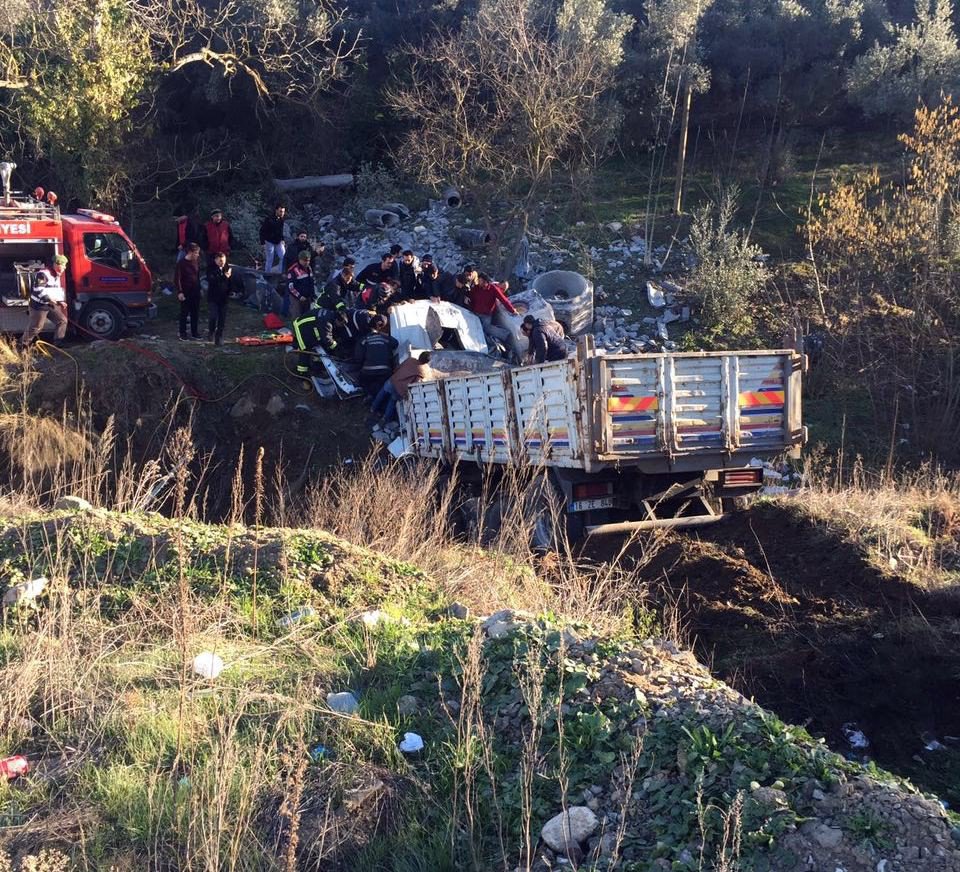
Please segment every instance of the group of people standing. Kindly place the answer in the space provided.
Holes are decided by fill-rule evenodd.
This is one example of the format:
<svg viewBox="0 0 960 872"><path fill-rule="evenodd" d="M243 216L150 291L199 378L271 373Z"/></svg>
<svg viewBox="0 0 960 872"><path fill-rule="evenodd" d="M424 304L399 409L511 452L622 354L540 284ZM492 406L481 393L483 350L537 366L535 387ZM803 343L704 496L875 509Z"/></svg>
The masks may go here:
<svg viewBox="0 0 960 872"><path fill-rule="evenodd" d="M397 245L358 271L355 258L347 256L328 279L323 274L323 246L313 244L302 229L290 243L286 236L286 207L278 203L259 228L265 275L275 276L280 316L292 319L293 339L298 350L297 374L306 379L318 370L317 349L328 355L366 392L383 427L396 420L396 403L405 398L410 384L431 375L429 350L394 367L398 341L389 335L388 309L394 305L416 300L443 301L466 308L479 318L488 337L505 344L511 331L493 322L499 304L512 315L519 314L507 295L509 282L496 282L471 263L454 272L443 270L428 253L421 255ZM208 340L221 345L229 298L235 282L227 259L237 244L229 223L218 208L202 228L186 214L177 218L178 257L174 283L180 304L179 333L181 341L199 340L200 255L206 251L207 263ZM526 316L520 329L529 338L532 362L561 359L567 354L561 325Z"/></svg>

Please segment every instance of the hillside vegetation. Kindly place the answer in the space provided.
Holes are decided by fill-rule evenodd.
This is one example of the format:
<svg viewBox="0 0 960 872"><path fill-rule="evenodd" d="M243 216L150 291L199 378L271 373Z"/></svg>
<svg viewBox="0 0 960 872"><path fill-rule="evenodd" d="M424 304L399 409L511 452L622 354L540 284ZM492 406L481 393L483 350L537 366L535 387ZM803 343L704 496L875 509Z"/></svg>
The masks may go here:
<svg viewBox="0 0 960 872"><path fill-rule="evenodd" d="M628 621L598 612L602 631L550 611L501 610L482 622L466 603L488 612L487 589L374 554L321 531L203 525L194 521L82 509L4 514L0 548L8 581L44 576L50 581L40 598L5 609L0 678L4 750L28 755L32 772L2 788L5 848L14 857L59 851L65 868L293 869L300 868L451 869L552 868L565 853L580 868L662 869L806 869L808 855L853 869L918 869L955 869L960 857L942 808L897 779L846 761L711 678L641 610ZM561 851L540 840L541 828L556 815L575 806L586 827ZM488 571L524 576L537 604L556 601L544 578L504 558L486 557ZM226 666L215 680L195 675L191 662L203 651L217 654ZM397 747L407 731L423 737L424 750L406 756ZM334 694L350 691L358 702L355 712L340 711Z"/></svg>

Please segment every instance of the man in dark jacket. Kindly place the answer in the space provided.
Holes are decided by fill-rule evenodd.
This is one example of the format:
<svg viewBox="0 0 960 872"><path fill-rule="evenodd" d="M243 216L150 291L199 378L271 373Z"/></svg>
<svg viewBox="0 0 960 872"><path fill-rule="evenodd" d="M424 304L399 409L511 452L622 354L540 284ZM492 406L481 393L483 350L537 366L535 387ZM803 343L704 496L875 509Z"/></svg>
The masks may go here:
<svg viewBox="0 0 960 872"><path fill-rule="evenodd" d="M301 229L297 233L292 243L287 246L284 261L284 272L299 260L300 251L307 251L310 255L310 269L316 273L320 259L325 250L325 246L322 242L314 243L310 241L306 230Z"/></svg>
<svg viewBox="0 0 960 872"><path fill-rule="evenodd" d="M313 273L310 267L310 250L302 250L299 254L298 261L287 270L284 279L285 291L281 311L281 316L285 317L289 316L291 300L295 301L297 308L296 317L302 316L307 313L312 306L315 296L315 283Z"/></svg>
<svg viewBox="0 0 960 872"><path fill-rule="evenodd" d="M465 308L467 307L469 289L464 276L460 273L455 274L444 272L439 274L434 286L439 290L439 299Z"/></svg>
<svg viewBox="0 0 960 872"><path fill-rule="evenodd" d="M531 315L527 315L521 325L521 332L529 339L529 350L535 364L562 360L566 359L567 352L562 325L555 321L538 319Z"/></svg>
<svg viewBox="0 0 960 872"><path fill-rule="evenodd" d="M227 257L228 261L232 250L237 244L229 222L224 219L222 210L214 209L211 213L211 219L204 225L202 238L199 244L207 253L208 264L213 261L213 255L222 251Z"/></svg>
<svg viewBox="0 0 960 872"><path fill-rule="evenodd" d="M371 399L375 398L385 382L393 372L393 358L399 342L388 334L388 319L383 315L377 315L372 322L372 332L357 343L353 358L360 368L358 380Z"/></svg>
<svg viewBox="0 0 960 872"><path fill-rule="evenodd" d="M332 279L326 283L320 301L321 305L327 308L335 307L337 303L342 303L349 307L353 305L362 290L354 277L354 261L348 257L344 262L340 272Z"/></svg>
<svg viewBox="0 0 960 872"><path fill-rule="evenodd" d="M408 249L403 251L399 267L399 273L400 293L402 298L406 300L411 300L417 298L419 287L419 282L420 274L416 264L413 251Z"/></svg>
<svg viewBox="0 0 960 872"><path fill-rule="evenodd" d="M222 345L222 339L225 323L227 304L231 293L232 281L232 268L227 264L226 255L219 251L214 257L213 263L207 269L208 334L208 341L213 340L217 346Z"/></svg>
<svg viewBox="0 0 960 872"><path fill-rule="evenodd" d="M264 253L264 273L278 273L282 271L286 246L284 235L285 215L285 205L277 204L272 215L267 216L263 221L259 230L259 237Z"/></svg>
<svg viewBox="0 0 960 872"><path fill-rule="evenodd" d="M201 291L199 276L199 263L200 247L195 243L188 245L184 258L176 265L174 275L174 285L180 305L179 318L179 337L181 341L187 341L187 322L189 317L190 327L190 339L199 340L198 326Z"/></svg>
<svg viewBox="0 0 960 872"><path fill-rule="evenodd" d="M394 280L395 276L394 264L395 264L394 256L390 253L385 253L381 258L380 263L371 263L363 268L356 278L358 283L362 286L377 285L389 280Z"/></svg>

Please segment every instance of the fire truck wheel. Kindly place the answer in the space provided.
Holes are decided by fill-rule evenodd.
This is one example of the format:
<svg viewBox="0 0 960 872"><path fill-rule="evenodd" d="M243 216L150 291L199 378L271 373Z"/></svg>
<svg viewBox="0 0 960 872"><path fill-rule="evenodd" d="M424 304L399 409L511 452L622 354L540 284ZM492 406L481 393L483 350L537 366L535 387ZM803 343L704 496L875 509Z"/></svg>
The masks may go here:
<svg viewBox="0 0 960 872"><path fill-rule="evenodd" d="M115 304L105 301L93 301L84 308L81 319L81 325L85 332L85 337L89 339L117 340L123 332L125 325L125 320L120 310Z"/></svg>

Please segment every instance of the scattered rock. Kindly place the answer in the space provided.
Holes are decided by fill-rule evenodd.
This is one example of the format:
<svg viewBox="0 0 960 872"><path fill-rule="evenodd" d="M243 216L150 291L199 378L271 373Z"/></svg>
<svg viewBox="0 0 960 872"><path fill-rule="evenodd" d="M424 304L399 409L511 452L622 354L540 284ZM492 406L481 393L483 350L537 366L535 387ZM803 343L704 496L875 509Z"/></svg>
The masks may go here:
<svg viewBox="0 0 960 872"><path fill-rule="evenodd" d="M544 842L553 850L559 852L565 852L568 846L576 845L587 840L599 826L599 820L592 810L584 806L575 806L557 815L546 823L542 829L541 836Z"/></svg>
<svg viewBox="0 0 960 872"><path fill-rule="evenodd" d="M277 417L285 411L286 405L283 400L278 394L274 394L270 398L266 406L266 411L273 417Z"/></svg>
<svg viewBox="0 0 960 872"><path fill-rule="evenodd" d="M60 498L53 507L58 510L83 511L88 511L93 509L93 505L83 498L71 495Z"/></svg>
<svg viewBox="0 0 960 872"><path fill-rule="evenodd" d="M482 622L481 626L483 630L488 630L490 626L499 623L503 623L512 621L515 614L513 610L509 609L503 609L492 614Z"/></svg>
<svg viewBox="0 0 960 872"><path fill-rule="evenodd" d="M230 414L233 418L247 417L255 412L255 406L250 397L244 396L237 401L231 409Z"/></svg>
<svg viewBox="0 0 960 872"><path fill-rule="evenodd" d="M326 697L326 702L330 709L336 712L349 715L357 712L359 708L359 704L356 698L351 692L345 691L346 692L328 693Z"/></svg>
<svg viewBox="0 0 960 872"><path fill-rule="evenodd" d="M470 616L470 609L466 606L458 602L453 602L447 609L447 614L451 617L460 620L467 620Z"/></svg>
<svg viewBox="0 0 960 872"><path fill-rule="evenodd" d="M347 810L355 810L365 803L381 794L386 789L383 781L379 779L375 779L372 783L366 786L353 789L346 791L344 795L344 805Z"/></svg>
<svg viewBox="0 0 960 872"><path fill-rule="evenodd" d="M833 827L823 824L816 824L813 829L812 834L813 838L821 847L831 850L836 849L840 844L843 838L843 830L837 827Z"/></svg>
<svg viewBox="0 0 960 872"><path fill-rule="evenodd" d="M516 629L518 625L511 621L499 621L485 628L488 638L493 639L501 639L511 634Z"/></svg>
<svg viewBox="0 0 960 872"><path fill-rule="evenodd" d="M397 710L400 715L406 717L413 716L418 712L420 705L419 699L415 696L408 694L400 697L397 701Z"/></svg>

